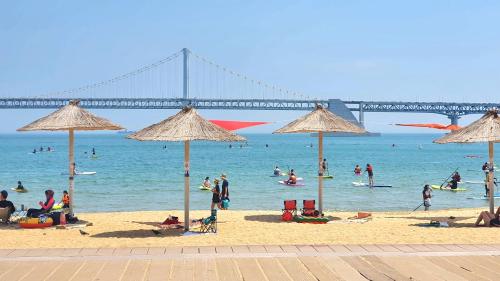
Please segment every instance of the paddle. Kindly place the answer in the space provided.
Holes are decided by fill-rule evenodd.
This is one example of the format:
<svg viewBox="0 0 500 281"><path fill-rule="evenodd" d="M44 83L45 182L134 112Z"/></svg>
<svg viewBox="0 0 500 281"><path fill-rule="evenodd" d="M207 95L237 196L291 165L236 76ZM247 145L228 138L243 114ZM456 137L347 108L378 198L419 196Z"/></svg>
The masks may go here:
<svg viewBox="0 0 500 281"><path fill-rule="evenodd" d="M424 203L422 203L416 207L411 213L415 211L421 207Z"/></svg>
<svg viewBox="0 0 500 281"><path fill-rule="evenodd" d="M458 167L454 170L455 171L451 173L440 186L439 190L440 189L442 189L443 185L448 182L449 178L453 176L453 175L458 169Z"/></svg>

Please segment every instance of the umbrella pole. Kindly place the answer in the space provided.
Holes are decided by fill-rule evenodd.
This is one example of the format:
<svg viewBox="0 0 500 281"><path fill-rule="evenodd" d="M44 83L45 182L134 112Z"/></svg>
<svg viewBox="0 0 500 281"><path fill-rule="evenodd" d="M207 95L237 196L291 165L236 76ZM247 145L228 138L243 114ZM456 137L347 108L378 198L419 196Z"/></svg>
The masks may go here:
<svg viewBox="0 0 500 281"><path fill-rule="evenodd" d="M189 141L185 141L184 144L184 164L185 168L184 183L184 227L185 231L189 231L189 195L189 165L190 145Z"/></svg>
<svg viewBox="0 0 500 281"><path fill-rule="evenodd" d="M319 149L318 156L319 160L318 162L319 166L319 170L320 172L318 178L318 198L319 212L321 216L323 213L323 176L325 171L324 171L322 167L323 153L323 132L318 132L318 151Z"/></svg>
<svg viewBox="0 0 500 281"><path fill-rule="evenodd" d="M495 213L494 206L494 195L495 193L493 180L494 182L494 144L491 140L488 144L489 144L489 158L490 168L488 181L489 197L489 201L490 213L494 214Z"/></svg>
<svg viewBox="0 0 500 281"><path fill-rule="evenodd" d="M69 208L70 215L72 216L74 215L73 208L73 204L74 184L74 135L74 131L73 129L69 129L69 195L70 199Z"/></svg>

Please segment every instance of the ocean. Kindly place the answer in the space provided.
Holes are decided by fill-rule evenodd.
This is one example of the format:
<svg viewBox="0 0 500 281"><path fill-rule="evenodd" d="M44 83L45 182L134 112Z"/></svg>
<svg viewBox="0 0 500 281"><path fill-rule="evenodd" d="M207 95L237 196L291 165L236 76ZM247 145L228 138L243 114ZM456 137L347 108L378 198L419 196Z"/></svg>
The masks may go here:
<svg viewBox="0 0 500 281"><path fill-rule="evenodd" d="M324 155L328 162L330 174L334 175L334 180L324 180L324 209L350 211L412 210L422 202L421 193L424 184L441 184L457 167L464 181L482 181L484 177L480 167L487 159L487 144L453 144L439 145L431 142L440 135L383 134L379 137L326 137L324 143ZM242 148L235 142L230 149L228 143L206 142L191 142L191 209L209 209L212 193L197 189L205 177L215 178L226 172L230 183L231 209L282 210L284 199L317 199L317 139L306 134L294 135L250 134L245 136L249 140ZM183 209L183 143L142 142L126 139L124 134L75 133L75 156L78 171L96 171L95 175L75 176L75 212L92 212ZM68 167L68 134L37 133L0 134L0 152L2 159L0 166L0 188L9 190L9 198L16 206L37 207L37 202L44 199L44 189L54 189L58 201L62 196L62 191L68 189L67 173ZM433 191L432 209L439 209L473 207L487 207L487 200L478 200L484 193L484 184L463 184L469 191L463 192ZM366 175L360 178L353 175L354 166L358 164L363 167L368 163L373 164L376 184L394 185L392 188L380 188L354 187L351 182L360 180L367 182ZM305 187L289 187L278 184L279 179L271 177L275 164L284 170L292 167L304 179ZM10 190L20 179L29 192L22 194ZM55 148L54 152L31 153L35 147L38 151L39 146ZM96 150L97 158L91 158L92 147ZM464 157L475 154L476 158Z"/></svg>

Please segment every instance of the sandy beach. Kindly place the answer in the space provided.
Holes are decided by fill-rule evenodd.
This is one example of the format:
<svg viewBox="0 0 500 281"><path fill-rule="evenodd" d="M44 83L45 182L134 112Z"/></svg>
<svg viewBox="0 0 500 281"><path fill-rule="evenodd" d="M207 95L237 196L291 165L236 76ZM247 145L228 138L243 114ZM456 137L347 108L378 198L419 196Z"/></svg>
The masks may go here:
<svg viewBox="0 0 500 281"><path fill-rule="evenodd" d="M377 244L446 243L450 244L459 243L498 243L498 228L476 227L472 226L481 209L454 209L426 212L375 212L371 220L362 223L348 221L347 218L356 214L352 212L335 212L325 214L334 218L332 223L320 225L281 222L279 211L220 211L219 218L218 231L217 235L182 236L182 230L162 230L158 236L152 230L170 214L182 217L182 211L161 211L98 213L84 213L77 215L80 219L92 223L92 226L73 229L59 229L53 228L32 230L20 229L13 225L0 227L0 248L81 248L126 247L204 246L229 245L316 244ZM425 227L431 220L449 221L449 227ZM192 219L207 216L208 211L191 211ZM83 230L90 235L81 235L79 229Z"/></svg>

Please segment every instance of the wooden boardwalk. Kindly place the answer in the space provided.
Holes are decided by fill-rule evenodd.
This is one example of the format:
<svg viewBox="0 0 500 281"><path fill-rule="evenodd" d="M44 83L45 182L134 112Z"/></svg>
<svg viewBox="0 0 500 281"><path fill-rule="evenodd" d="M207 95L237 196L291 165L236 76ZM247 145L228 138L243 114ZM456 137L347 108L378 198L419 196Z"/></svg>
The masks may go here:
<svg viewBox="0 0 500 281"><path fill-rule="evenodd" d="M147 248L55 249L0 249L0 280L49 280L53 281L66 280L228 280L410 280L500 280L500 245L442 245L303 245L183 247Z"/></svg>

